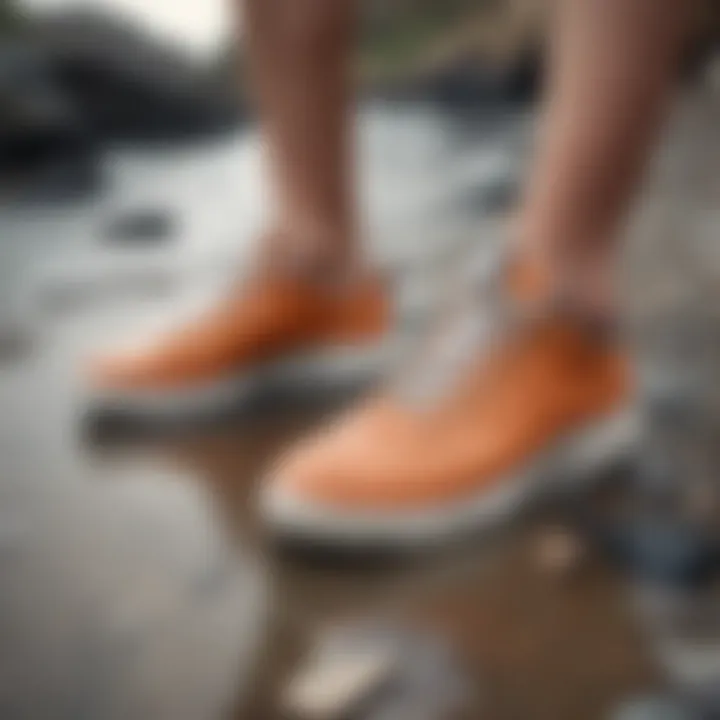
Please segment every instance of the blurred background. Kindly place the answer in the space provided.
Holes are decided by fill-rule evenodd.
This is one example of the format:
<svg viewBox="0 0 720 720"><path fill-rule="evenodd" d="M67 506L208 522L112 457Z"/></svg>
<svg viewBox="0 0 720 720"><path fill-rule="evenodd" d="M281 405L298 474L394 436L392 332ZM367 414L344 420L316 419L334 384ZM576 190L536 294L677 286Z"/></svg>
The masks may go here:
<svg viewBox="0 0 720 720"><path fill-rule="evenodd" d="M647 637L623 582L595 558L570 580L548 568L537 550L556 525L557 508L540 508L491 543L471 544L417 561L314 561L277 554L267 545L254 515L253 488L263 469L281 448L349 400L346 396L275 397L201 427L176 427L160 435L86 417L79 365L87 353L130 332L165 324L211 297L246 268L268 207L260 141L244 71L242 21L223 0L86 0L0 0L0 397L4 420L0 420L0 718L11 720L282 718L287 687L318 637L339 626L352 628L340 641L340 658L374 637L395 637L402 652L421 659L404 686L406 713L354 715L359 718L601 718L627 695L661 686L670 673L661 653ZM361 201L369 253L396 278L400 332L413 333L433 314L446 258L480 242L492 243L515 200L531 143L548 13L541 0L365 0L356 60ZM645 201L651 231L639 229L637 247L645 279L665 279L678 260L664 243L683 235L687 284L720 268L720 258L709 238L717 238L720 187L717 42L720 26L718 4L701 9L687 51L679 113L668 134ZM713 668L720 664L720 621L718 631Z"/></svg>

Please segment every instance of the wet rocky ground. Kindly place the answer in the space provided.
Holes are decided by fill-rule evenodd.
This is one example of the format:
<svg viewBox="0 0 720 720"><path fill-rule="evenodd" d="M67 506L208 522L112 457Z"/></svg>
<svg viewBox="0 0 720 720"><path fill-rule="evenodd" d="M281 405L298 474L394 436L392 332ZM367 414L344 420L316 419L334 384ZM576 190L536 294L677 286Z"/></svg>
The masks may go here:
<svg viewBox="0 0 720 720"><path fill-rule="evenodd" d="M349 399L274 401L251 413L192 431L186 428L156 437L80 433L80 412L70 370L54 341L42 358L38 349L19 364L4 367L2 389L16 422L3 455L1 656L4 679L0 705L6 718L216 717L232 698L239 718L280 718L279 699L316 636L338 625L359 622L409 632L450 648L460 678L468 689L461 718L600 718L628 693L652 686L659 672L616 577L593 559L568 576L547 569L537 551L548 524L543 514L526 518L513 529L420 558L316 558L273 547L256 520L253 495L264 469L276 453ZM444 681L441 673L431 678L440 693Z"/></svg>
<svg viewBox="0 0 720 720"><path fill-rule="evenodd" d="M88 422L81 367L87 353L127 332L163 324L201 302L214 282L196 270L167 285L145 278L153 293L142 293L142 282L108 302L108 294L92 295L108 281L76 283L72 293L46 295L1 344L0 395L5 418L0 437L0 716L9 720L148 718L194 719L233 716L255 720L280 718L283 691L317 636L336 626L360 622L422 638L453 656L453 676L467 691L451 717L502 720L604 718L625 696L663 685L668 671L653 625L644 622L632 588L592 550L575 571L561 572L541 556L548 529L557 521L558 507L535 508L500 532L422 556L382 558L310 557L272 546L258 522L253 497L265 469L279 451L353 398L353 393L338 396L317 388L299 395L274 397L200 427L179 426L163 433L129 432L127 427ZM717 206L708 190L709 114L696 108L675 132L667 153L675 179L658 182L649 196L648 211L654 244L637 243L638 255L657 263L630 261L631 273L641 267L655 279L673 276L670 228L692 238L714 234ZM699 255L685 253L693 277L707 278L714 247L701 241ZM422 683L441 694L447 678L439 671ZM674 159L695 148L691 166ZM677 173L690 166L692 178Z"/></svg>

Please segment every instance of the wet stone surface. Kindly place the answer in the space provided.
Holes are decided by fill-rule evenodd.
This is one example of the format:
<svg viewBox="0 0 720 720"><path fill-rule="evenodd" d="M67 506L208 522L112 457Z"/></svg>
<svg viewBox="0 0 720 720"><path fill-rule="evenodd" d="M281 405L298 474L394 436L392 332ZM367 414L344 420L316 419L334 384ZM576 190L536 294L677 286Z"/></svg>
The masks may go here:
<svg viewBox="0 0 720 720"><path fill-rule="evenodd" d="M428 687L438 698L457 681L471 689L458 718L601 718L625 696L657 682L655 662L615 579L591 558L566 579L547 572L538 561L537 538L546 522L541 513L499 536L483 538L424 557L350 561L283 554L269 544L256 518L254 492L274 454L353 398L298 402L274 400L264 410L196 429L118 441L91 442L81 436L82 398L77 362L104 332L84 316L82 322L55 325L30 361L5 368L0 376L0 393L15 422L3 431L2 529L0 536L0 635L0 664L11 669L0 702L10 720L27 717L29 705L36 718L76 717L75 708L91 708L89 718L190 718L223 717L216 709L233 698L236 718L283 718L280 698L318 637L340 625L354 627L380 617L389 634L409 632L410 644L431 637L430 650L413 654L428 679L393 697L393 703L412 708ZM257 569L264 600L253 606ZM447 670L444 647L454 669Z"/></svg>

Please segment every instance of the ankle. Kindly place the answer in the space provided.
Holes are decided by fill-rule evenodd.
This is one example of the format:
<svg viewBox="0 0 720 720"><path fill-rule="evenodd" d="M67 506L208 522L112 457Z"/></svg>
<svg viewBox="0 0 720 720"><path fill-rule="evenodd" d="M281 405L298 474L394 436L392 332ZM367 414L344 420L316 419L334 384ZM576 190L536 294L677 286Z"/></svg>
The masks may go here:
<svg viewBox="0 0 720 720"><path fill-rule="evenodd" d="M319 233L312 235L295 230L289 231L276 230L266 234L261 243L259 254L261 266L277 271L306 276L313 281L331 285L351 283L359 278L366 278L369 272L367 265L357 251L355 242L348 242L340 234Z"/></svg>
<svg viewBox="0 0 720 720"><path fill-rule="evenodd" d="M563 247L524 242L518 245L514 253L517 259L513 264L512 284L513 292L518 292L521 300L541 301L558 298L561 302L593 317L613 319L617 309L615 268L613 263L614 257L605 244L581 248L576 244Z"/></svg>
<svg viewBox="0 0 720 720"><path fill-rule="evenodd" d="M587 256L570 257L558 266L556 285L558 294L579 311L590 317L610 322L615 318L617 311L616 284L614 268L606 257Z"/></svg>

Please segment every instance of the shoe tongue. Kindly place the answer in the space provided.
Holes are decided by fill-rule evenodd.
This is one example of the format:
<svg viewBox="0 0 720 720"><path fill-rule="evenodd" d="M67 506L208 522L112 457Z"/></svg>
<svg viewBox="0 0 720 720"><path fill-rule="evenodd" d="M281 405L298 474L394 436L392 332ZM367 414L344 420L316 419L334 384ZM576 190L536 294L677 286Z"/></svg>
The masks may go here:
<svg viewBox="0 0 720 720"><path fill-rule="evenodd" d="M476 364L478 359L530 327L554 321L565 323L591 338L604 342L615 328L604 318L580 311L565 295L551 291L548 276L525 269L509 260L506 255L492 260L486 258L476 259L464 266L449 302L439 316L436 331L418 354L420 361L415 367L405 371L395 387L402 399L420 407L432 407L452 393L463 376Z"/></svg>
<svg viewBox="0 0 720 720"><path fill-rule="evenodd" d="M502 291L504 272L504 257L477 254L458 270L456 280L444 305L439 311L434 331L416 350L417 363L403 370L393 384L394 391L401 400L417 407L432 407L450 393L480 352L493 345L511 323L511 307L506 301L506 293Z"/></svg>
<svg viewBox="0 0 720 720"><path fill-rule="evenodd" d="M458 273L457 286L460 291L476 300L485 301L490 297L512 307L529 309L554 304L556 295L551 270L537 257L523 256L508 250L492 255L478 253L464 264Z"/></svg>

